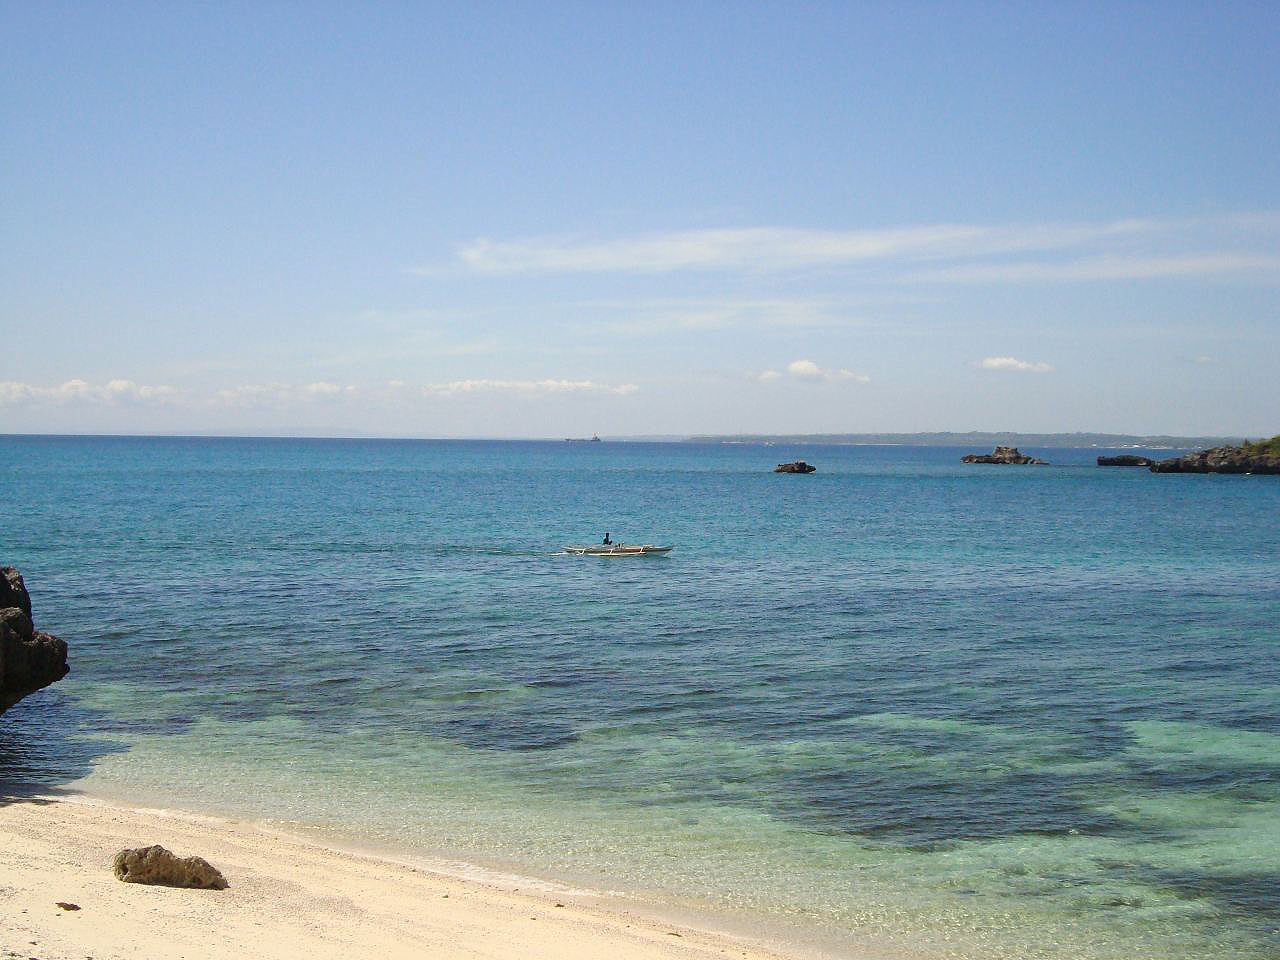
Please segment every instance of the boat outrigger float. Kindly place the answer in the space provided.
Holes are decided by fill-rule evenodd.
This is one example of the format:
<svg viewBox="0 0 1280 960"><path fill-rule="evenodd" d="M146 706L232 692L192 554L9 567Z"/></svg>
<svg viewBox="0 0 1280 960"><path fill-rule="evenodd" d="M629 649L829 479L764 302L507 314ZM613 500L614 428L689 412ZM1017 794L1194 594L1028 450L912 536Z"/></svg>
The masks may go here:
<svg viewBox="0 0 1280 960"><path fill-rule="evenodd" d="M565 553L582 556L636 556L648 554L664 554L673 550L672 546L657 546L649 544L639 545L634 545L618 543L591 545L568 545L564 547Z"/></svg>

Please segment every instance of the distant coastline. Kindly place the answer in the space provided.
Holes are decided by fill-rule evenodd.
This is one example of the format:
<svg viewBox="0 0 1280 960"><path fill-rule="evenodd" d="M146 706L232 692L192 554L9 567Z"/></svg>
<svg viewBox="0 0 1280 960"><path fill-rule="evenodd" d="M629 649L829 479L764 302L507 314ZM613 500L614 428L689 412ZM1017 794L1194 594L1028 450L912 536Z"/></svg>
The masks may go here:
<svg viewBox="0 0 1280 960"><path fill-rule="evenodd" d="M1128 435L1095 433L1052 433L974 432L827 434L786 434L702 435L689 437L685 442L737 444L894 445L974 447L1015 446L1050 448L1072 448L1199 449L1240 443L1243 438L1235 436Z"/></svg>
<svg viewBox="0 0 1280 960"><path fill-rule="evenodd" d="M599 440L626 443L670 443L927 446L970 447L1021 446L1047 448L1072 448L1186 450L1238 445L1247 438L1243 435L1186 436L1079 433L1040 434L1005 432L926 432L918 433L814 434L623 434L602 436ZM0 439L67 440L91 439L110 440L223 440L453 442L590 442L592 438L496 436L364 434L352 431L308 432L284 429L256 432L70 433L0 432Z"/></svg>

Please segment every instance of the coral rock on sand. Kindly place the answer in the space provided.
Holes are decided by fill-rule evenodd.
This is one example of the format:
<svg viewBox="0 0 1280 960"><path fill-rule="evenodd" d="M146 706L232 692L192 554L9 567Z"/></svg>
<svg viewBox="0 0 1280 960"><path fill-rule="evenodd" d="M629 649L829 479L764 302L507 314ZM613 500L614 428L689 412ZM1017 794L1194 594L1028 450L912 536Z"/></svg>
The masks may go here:
<svg viewBox="0 0 1280 960"><path fill-rule="evenodd" d="M121 850L114 859L113 868L116 877L125 882L188 888L211 889L225 889L229 885L221 872L202 858L195 856L180 858L158 844L141 848Z"/></svg>
<svg viewBox="0 0 1280 960"><path fill-rule="evenodd" d="M778 464L773 472L786 473L808 474L816 471L816 467L812 466L801 460L789 463Z"/></svg>
<svg viewBox="0 0 1280 960"><path fill-rule="evenodd" d="M0 567L0 713L28 695L60 679L67 674L67 645L63 640L35 629L32 622L30 598L20 574L14 567Z"/></svg>
<svg viewBox="0 0 1280 960"><path fill-rule="evenodd" d="M1048 465L1047 462L1024 455L1015 447L1003 446L996 446L992 454L987 455L971 454L962 457L962 463L1022 465L1028 464L1041 465Z"/></svg>

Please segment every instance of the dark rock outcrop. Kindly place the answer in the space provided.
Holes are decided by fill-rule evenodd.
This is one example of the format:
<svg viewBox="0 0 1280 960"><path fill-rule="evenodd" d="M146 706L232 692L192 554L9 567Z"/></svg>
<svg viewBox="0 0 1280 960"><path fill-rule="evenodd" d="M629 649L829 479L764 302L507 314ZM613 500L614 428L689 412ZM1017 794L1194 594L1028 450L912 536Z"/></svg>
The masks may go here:
<svg viewBox="0 0 1280 960"><path fill-rule="evenodd" d="M1015 447L1001 446L996 446L992 454L988 455L970 454L962 457L962 463L1023 465L1029 464L1040 465L1047 465L1047 462L1024 455Z"/></svg>
<svg viewBox="0 0 1280 960"><path fill-rule="evenodd" d="M32 615L32 610L29 595L19 571L15 567L0 567L0 609L12 607L16 607L22 610L29 619Z"/></svg>
<svg viewBox="0 0 1280 960"><path fill-rule="evenodd" d="M56 637L33 628L29 595L19 571L12 567L0 567L0 713L30 694L62 678L68 671L66 642Z"/></svg>
<svg viewBox="0 0 1280 960"><path fill-rule="evenodd" d="M1155 461L1143 456L1133 455L1119 455L1115 456L1097 456L1097 465L1102 466L1133 467L1151 467Z"/></svg>
<svg viewBox="0 0 1280 960"><path fill-rule="evenodd" d="M795 462L778 464L775 468L773 472L782 473L808 474L815 472L817 468L806 463L805 461L800 460Z"/></svg>
<svg viewBox="0 0 1280 960"><path fill-rule="evenodd" d="M1268 449L1260 445L1255 449L1233 446L1219 447L1157 462L1150 466L1151 472L1168 473L1213 473L1236 474L1261 474L1280 475L1280 454L1262 451Z"/></svg>
<svg viewBox="0 0 1280 960"><path fill-rule="evenodd" d="M116 877L125 882L186 888L226 890L228 884L223 874L204 859L196 856L180 858L159 844L146 847L122 850L114 857L113 870Z"/></svg>

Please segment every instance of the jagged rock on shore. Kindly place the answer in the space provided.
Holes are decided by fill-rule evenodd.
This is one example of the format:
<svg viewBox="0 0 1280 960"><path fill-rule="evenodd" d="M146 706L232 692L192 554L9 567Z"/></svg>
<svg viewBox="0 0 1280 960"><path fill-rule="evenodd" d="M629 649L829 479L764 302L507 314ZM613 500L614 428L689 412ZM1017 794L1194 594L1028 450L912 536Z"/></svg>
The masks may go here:
<svg viewBox="0 0 1280 960"><path fill-rule="evenodd" d="M180 858L162 846L154 845L140 848L121 850L113 860L113 872L117 878L125 882L195 889L226 889L228 884L222 873L201 857L195 856Z"/></svg>
<svg viewBox="0 0 1280 960"><path fill-rule="evenodd" d="M1150 467L1156 462L1147 457L1135 455L1119 455L1115 456L1097 456L1097 466L1132 467Z"/></svg>
<svg viewBox="0 0 1280 960"><path fill-rule="evenodd" d="M815 472L817 468L804 462L806 461L799 460L789 463L778 464L775 468L773 472L782 473L809 474Z"/></svg>
<svg viewBox="0 0 1280 960"><path fill-rule="evenodd" d="M0 567L0 714L26 696L59 680L68 673L67 644L61 639L34 628L30 598L22 577L15 567Z"/></svg>
<svg viewBox="0 0 1280 960"><path fill-rule="evenodd" d="M1280 438L1274 438L1270 441L1246 446L1227 446L1214 448L1157 462L1150 466L1151 472L1166 473L1204 473L1280 475Z"/></svg>
<svg viewBox="0 0 1280 960"><path fill-rule="evenodd" d="M1033 465L1048 465L1047 462L1021 454L1017 447L996 446L992 454L987 455L971 454L962 457L962 462L972 464Z"/></svg>

